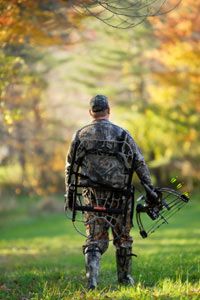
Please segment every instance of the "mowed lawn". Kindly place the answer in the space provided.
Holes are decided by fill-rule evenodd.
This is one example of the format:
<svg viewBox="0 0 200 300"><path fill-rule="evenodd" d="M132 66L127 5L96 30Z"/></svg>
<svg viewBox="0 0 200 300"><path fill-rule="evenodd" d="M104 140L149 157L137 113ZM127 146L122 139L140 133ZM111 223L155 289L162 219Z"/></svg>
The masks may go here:
<svg viewBox="0 0 200 300"><path fill-rule="evenodd" d="M26 198L18 201L18 208L14 208L0 214L0 293L0 299L19 299L23 300L34 299L107 299L200 299L199 276L200 231L199 226L200 207L197 195L192 197L191 202L174 217L169 225L165 225L150 237L144 240L139 235L137 227L133 228L134 244L133 252L139 256L133 259L133 273L136 283L135 287L122 287L117 284L115 261L115 250L111 243L108 251L103 256L101 262L100 284L97 290L93 292L87 292L84 264L84 258L82 254L82 246L84 238L76 233L70 221L66 220L63 212L51 213L32 209L33 202Z"/></svg>

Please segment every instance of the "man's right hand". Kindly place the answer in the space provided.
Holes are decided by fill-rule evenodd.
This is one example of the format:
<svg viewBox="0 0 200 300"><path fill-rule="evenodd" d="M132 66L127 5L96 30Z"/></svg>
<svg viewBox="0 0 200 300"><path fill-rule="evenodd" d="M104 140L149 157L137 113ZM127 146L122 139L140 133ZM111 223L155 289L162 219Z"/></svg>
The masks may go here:
<svg viewBox="0 0 200 300"><path fill-rule="evenodd" d="M159 194L154 186L153 188L153 185L148 185L144 183L144 185L143 183L146 193L146 199L148 204L152 206L156 205L157 203L158 205L159 196Z"/></svg>

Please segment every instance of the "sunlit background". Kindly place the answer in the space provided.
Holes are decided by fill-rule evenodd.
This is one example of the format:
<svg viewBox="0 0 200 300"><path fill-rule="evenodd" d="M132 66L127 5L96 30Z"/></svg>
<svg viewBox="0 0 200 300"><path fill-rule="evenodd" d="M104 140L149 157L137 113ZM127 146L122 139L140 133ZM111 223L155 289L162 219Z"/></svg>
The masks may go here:
<svg viewBox="0 0 200 300"><path fill-rule="evenodd" d="M136 27L124 30L114 28L93 17L82 14L73 6L73 1L24 1L0 1L0 36L1 48L0 55L1 77L0 86L1 98L0 133L1 137L0 154L0 180L1 192L10 191L17 194L26 193L41 195L64 192L64 183L63 172L68 145L72 135L79 127L89 122L88 104L91 97L100 93L108 96L111 104L111 120L129 130L141 148L152 173L154 183L158 185L168 185L174 176L189 192L197 187L200 175L199 166L200 149L198 145L199 115L200 110L199 89L200 78L199 73L200 58L199 47L199 1L189 0L182 1L178 7L166 15L149 18Z"/></svg>
<svg viewBox="0 0 200 300"><path fill-rule="evenodd" d="M23 0L0 0L0 198L0 224L1 230L0 253L0 299L92 299L88 293L83 294L86 281L81 247L84 238L74 232L71 221L66 221L63 210L64 178L65 157L73 134L77 129L91 121L88 112L90 98L97 94L104 94L109 97L111 108L111 121L129 130L141 149L151 172L154 185L168 187L189 193L191 200L181 212L177 214L169 225L165 225L149 238L142 240L135 226L133 230L134 242L134 253L138 254L138 259L134 261L133 273L137 285L135 289L118 289L115 276L115 260L111 247L102 262L101 292L96 294L95 299L133 299L149 299L153 297L161 299L198 299L199 261L198 257L199 249L199 196L198 192L200 175L199 165L200 159L199 134L200 92L200 2L195 0L184 0L168 14L141 19L129 15L124 22L121 16L113 19L106 14L91 16L90 12L82 8L93 2L100 2L104 4L109 1ZM135 3L165 3L174 8L179 0L142 0ZM152 14L152 10L146 10L146 5L141 13ZM127 3L135 1L120 1L114 0L110 3ZM106 295L109 285L116 288ZM136 176L133 183L140 189ZM114 27L128 27L123 29Z"/></svg>

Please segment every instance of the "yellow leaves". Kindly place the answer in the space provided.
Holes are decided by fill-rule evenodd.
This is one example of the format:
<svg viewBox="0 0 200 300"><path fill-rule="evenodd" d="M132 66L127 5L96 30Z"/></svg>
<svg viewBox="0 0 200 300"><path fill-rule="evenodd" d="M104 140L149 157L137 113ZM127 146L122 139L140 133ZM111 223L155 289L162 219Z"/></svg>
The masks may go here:
<svg viewBox="0 0 200 300"><path fill-rule="evenodd" d="M183 149L185 153L186 151L186 153L190 151L191 143L189 141L185 141L183 144Z"/></svg>
<svg viewBox="0 0 200 300"><path fill-rule="evenodd" d="M180 71L187 71L194 72L198 70L200 63L200 53L196 50L199 48L200 50L200 42L196 43L194 45L188 41L189 42L176 41L176 43L169 44L167 48L163 47L162 47L159 59L163 64L171 68L179 68Z"/></svg>
<svg viewBox="0 0 200 300"><path fill-rule="evenodd" d="M43 1L33 1L25 0L23 1L7 1L0 1L0 43L4 46L9 43L22 44L27 44L44 46L59 45L68 43L69 39L69 28L79 27L82 17L72 10L69 5L61 1L54 4L47 2L45 5L41 3Z"/></svg>
<svg viewBox="0 0 200 300"><path fill-rule="evenodd" d="M200 62L200 42L198 38L199 30L199 25L197 26L199 15L197 8L193 0L185 0L178 14L173 13L165 17L158 21L154 20L154 27L156 30L156 34L160 42L159 47L147 56L151 59L151 68L153 72L152 76L154 80L147 86L151 104L156 105L159 112L160 120L160 134L157 128L154 130L155 134L154 139L155 143L160 141L162 151L161 158L159 158L159 152L155 152L158 161L164 159L175 157L185 159L186 154L191 160L198 156L198 135L199 119L198 112L200 112L200 103L199 99L200 89L200 74L199 70ZM187 172L189 169L186 164L182 173L188 176ZM159 140L158 135L163 137Z"/></svg>
<svg viewBox="0 0 200 300"><path fill-rule="evenodd" d="M63 171L63 167L65 163L65 151L66 151L63 146L62 152L60 148L56 148L54 152L54 155L52 159L51 166L52 170L54 170L54 172L61 172Z"/></svg>
<svg viewBox="0 0 200 300"><path fill-rule="evenodd" d="M193 114L189 116L188 120L190 123L191 124L197 124L199 121L199 116L196 114L197 115Z"/></svg>
<svg viewBox="0 0 200 300"><path fill-rule="evenodd" d="M4 120L6 125L12 125L13 123L12 115L11 115L10 111L6 110L4 113Z"/></svg>
<svg viewBox="0 0 200 300"><path fill-rule="evenodd" d="M29 10L28 7L24 7L23 12L16 2L13 2L9 4L11 5L6 5L6 3L3 3L1 7L1 15L0 22L1 26L0 31L0 40L1 44L13 43L18 44L16 43L23 44L25 41L25 39L29 38L30 35L34 35L37 37L41 35L41 29L39 30L34 31L35 27L33 24L33 21ZM34 13L34 9L33 8L32 13L33 14Z"/></svg>
<svg viewBox="0 0 200 300"><path fill-rule="evenodd" d="M191 142L195 140L197 137L198 139L198 134L196 130L193 128L191 128L188 134L185 138L186 142Z"/></svg>
<svg viewBox="0 0 200 300"><path fill-rule="evenodd" d="M22 117L22 113L21 113L20 109L17 109L9 110L5 108L3 110L2 108L3 118L4 122L7 127L11 126L16 122L21 121Z"/></svg>
<svg viewBox="0 0 200 300"><path fill-rule="evenodd" d="M177 29L182 32L183 35L189 35L192 29L192 24L191 20L184 20L184 22L181 22L177 24Z"/></svg>
<svg viewBox="0 0 200 300"><path fill-rule="evenodd" d="M150 95L151 99L152 102L158 105L164 105L164 109L166 109L172 107L176 105L176 96L177 90L175 86L168 86L167 89L162 86L164 85L161 84L159 85L152 85L148 87L148 91Z"/></svg>

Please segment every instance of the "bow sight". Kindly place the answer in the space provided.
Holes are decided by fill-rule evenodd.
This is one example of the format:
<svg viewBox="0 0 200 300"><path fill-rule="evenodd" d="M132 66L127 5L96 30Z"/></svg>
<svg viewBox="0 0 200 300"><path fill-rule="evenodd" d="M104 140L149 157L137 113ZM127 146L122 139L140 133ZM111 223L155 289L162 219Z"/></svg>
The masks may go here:
<svg viewBox="0 0 200 300"><path fill-rule="evenodd" d="M160 226L164 224L168 224L168 220L184 206L189 200L188 196L170 188L157 188L155 191L149 188L149 185L143 184L146 192L146 196L142 195L136 200L139 202L136 207L136 219L140 232L140 234L144 239L160 227ZM142 221L142 216L143 214L143 219L147 219ZM149 227L146 229L143 227ZM144 221L146 223L144 226Z"/></svg>

